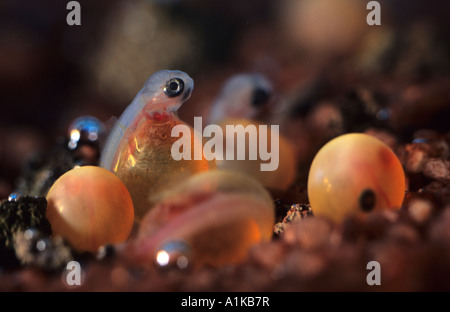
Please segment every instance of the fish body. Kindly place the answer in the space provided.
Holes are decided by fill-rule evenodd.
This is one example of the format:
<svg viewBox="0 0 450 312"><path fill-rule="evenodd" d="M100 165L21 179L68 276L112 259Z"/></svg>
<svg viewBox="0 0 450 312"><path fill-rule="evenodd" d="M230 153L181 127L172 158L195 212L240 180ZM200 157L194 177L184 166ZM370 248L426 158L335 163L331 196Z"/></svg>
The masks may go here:
<svg viewBox="0 0 450 312"><path fill-rule="evenodd" d="M173 127L180 124L187 125L178 118L176 113L179 107L190 97L194 84L192 79L185 72L163 70L155 73L146 81L142 89L123 113L116 123L109 137L103 150L100 165L116 174L124 183L127 187L133 200L136 221L140 220L143 216L154 205L156 194L195 173L209 169L212 164L205 160L174 160L171 154L171 147L179 138L171 136ZM192 135L191 141L192 145L191 151L194 151L195 140L202 140L194 135L194 131L191 131Z"/></svg>

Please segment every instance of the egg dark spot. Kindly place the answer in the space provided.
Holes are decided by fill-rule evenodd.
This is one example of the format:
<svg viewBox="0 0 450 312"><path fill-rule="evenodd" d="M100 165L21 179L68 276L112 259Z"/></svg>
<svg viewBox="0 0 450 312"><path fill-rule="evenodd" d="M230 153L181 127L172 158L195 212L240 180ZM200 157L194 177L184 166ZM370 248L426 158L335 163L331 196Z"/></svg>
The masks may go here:
<svg viewBox="0 0 450 312"><path fill-rule="evenodd" d="M376 204L376 196L373 190L369 189L365 189L361 194L359 198L359 206L361 210L365 212L369 212L373 210Z"/></svg>
<svg viewBox="0 0 450 312"><path fill-rule="evenodd" d="M260 107L264 105L268 100L270 96L270 92L267 91L267 90L259 88L258 88L254 90L252 94L251 105L254 107Z"/></svg>

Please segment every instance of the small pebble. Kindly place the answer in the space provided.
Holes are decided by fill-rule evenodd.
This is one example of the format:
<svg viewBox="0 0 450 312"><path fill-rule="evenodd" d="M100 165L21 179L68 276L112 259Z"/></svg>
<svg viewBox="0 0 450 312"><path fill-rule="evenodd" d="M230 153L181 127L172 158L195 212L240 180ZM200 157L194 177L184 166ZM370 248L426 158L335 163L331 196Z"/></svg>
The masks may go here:
<svg viewBox="0 0 450 312"><path fill-rule="evenodd" d="M316 217L312 218L308 218L294 223L289 226L283 234L283 240L289 245L294 245L299 246L305 249L312 249L324 247L330 244L330 235L333 228L329 221L323 218Z"/></svg>
<svg viewBox="0 0 450 312"><path fill-rule="evenodd" d="M259 244L250 250L250 258L256 263L266 268L272 268L276 267L276 265L282 261L285 250L282 244L279 244L271 242L267 242L265 243Z"/></svg>
<svg viewBox="0 0 450 312"><path fill-rule="evenodd" d="M62 269L69 262L73 260L72 251L70 247L62 238L58 237L51 239L35 229L27 229L26 231L17 232L14 236L14 244L16 255L23 265L31 266L43 269L47 271L54 271Z"/></svg>
<svg viewBox="0 0 450 312"><path fill-rule="evenodd" d="M274 227L274 233L278 235L279 235L284 232L287 227L293 222L300 220L307 217L312 217L313 213L310 206L309 205L301 204L295 204L290 206L290 208L287 213L282 222L278 222Z"/></svg>
<svg viewBox="0 0 450 312"><path fill-rule="evenodd" d="M395 136L387 131L380 130L376 129L369 129L365 131L365 133L375 137L384 143L388 146L393 150L397 145L397 140Z"/></svg>
<svg viewBox="0 0 450 312"><path fill-rule="evenodd" d="M450 180L450 162L449 160L437 159L431 159L426 162L426 163L424 167L424 174L429 177L433 179L440 180Z"/></svg>
<svg viewBox="0 0 450 312"><path fill-rule="evenodd" d="M431 202L423 199L418 198L411 200L411 201L408 206L408 213L411 218L416 222L419 224L422 224L426 222L430 217L433 211L433 206Z"/></svg>
<svg viewBox="0 0 450 312"><path fill-rule="evenodd" d="M399 243L412 245L420 241L420 237L419 234L415 228L409 225L403 224L398 224L391 227L390 228L387 233L386 238L386 239L391 241L394 242L399 242Z"/></svg>
<svg viewBox="0 0 450 312"><path fill-rule="evenodd" d="M450 207L444 210L439 217L435 219L433 223L430 225L429 232L429 239L434 243L446 246L450 246Z"/></svg>
<svg viewBox="0 0 450 312"><path fill-rule="evenodd" d="M325 258L320 253L316 253L308 251L296 250L287 255L285 261L285 266L287 271L291 273L291 275L297 275L303 278L311 278L315 276L321 272L325 267L327 263Z"/></svg>
<svg viewBox="0 0 450 312"><path fill-rule="evenodd" d="M119 267L116 267L112 270L110 275L110 279L114 286L119 287L125 287L130 284L131 280L131 277L127 269L121 266L117 266Z"/></svg>
<svg viewBox="0 0 450 312"><path fill-rule="evenodd" d="M412 173L417 173L422 171L428 158L430 148L428 144L424 143L418 143L414 144L408 144L405 148L406 157L405 162L405 166L406 170Z"/></svg>

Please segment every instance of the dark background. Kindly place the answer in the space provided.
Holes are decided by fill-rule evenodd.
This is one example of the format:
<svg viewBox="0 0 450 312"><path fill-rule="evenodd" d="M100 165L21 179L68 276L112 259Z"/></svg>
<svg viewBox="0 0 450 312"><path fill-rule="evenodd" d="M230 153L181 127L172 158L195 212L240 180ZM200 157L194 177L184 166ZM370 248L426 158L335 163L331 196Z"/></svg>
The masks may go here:
<svg viewBox="0 0 450 312"><path fill-rule="evenodd" d="M297 0L232 0L220 1L198 0L121 1L117 0L81 1L81 26L68 26L66 21L68 1L54 0L19 1L5 0L0 3L0 193L2 197L11 192L26 160L37 151L49 148L58 137L65 136L70 122L81 115L92 115L107 123L111 116L119 116L140 89L146 78L159 69L177 69L185 71L194 78L195 87L191 100L180 109L180 117L190 123L193 116L204 116L224 81L235 73L246 71L262 72L272 80L280 93L291 92L298 84L319 72L326 72L335 67L359 69L355 71L366 79L380 76L407 83L426 83L448 77L448 62L450 53L449 2L444 0L426 1L412 0L380 1L382 9L382 29L387 29L396 35L391 43L393 53L386 53L382 66L355 67L353 62L363 55L364 39L374 30L364 22L368 11L363 8L360 21L353 23L354 32L343 29L344 37L352 37L351 44L332 43L315 45L307 39L296 37L295 32L297 28L307 32L318 25L327 24L330 19L321 19L319 12L312 25L299 23L286 12L300 13L288 9ZM348 9L331 12L341 18L343 27L350 19ZM418 66L409 68L408 57L413 58ZM364 6L368 1L360 1Z"/></svg>

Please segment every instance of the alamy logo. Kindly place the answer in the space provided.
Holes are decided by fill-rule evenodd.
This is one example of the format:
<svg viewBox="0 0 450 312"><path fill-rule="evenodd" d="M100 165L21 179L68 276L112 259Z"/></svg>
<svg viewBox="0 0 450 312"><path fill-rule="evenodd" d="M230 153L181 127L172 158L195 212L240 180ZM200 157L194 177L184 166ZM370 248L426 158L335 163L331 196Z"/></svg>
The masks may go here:
<svg viewBox="0 0 450 312"><path fill-rule="evenodd" d="M258 125L250 124L245 126L240 124L234 125L225 125L225 134L221 126L212 124L207 126L202 132L202 117L194 117L194 143L191 142L192 138L191 128L186 125L177 125L172 129L171 136L181 138L172 144L171 153L174 160L191 160L193 155L194 160L202 160L203 158L209 161L214 160L247 160L247 155L249 160L259 160L263 161L260 165L260 171L273 171L277 169L279 165L279 125L271 125L269 130L267 125ZM202 138L210 138L202 147ZM192 154L191 147L195 148Z"/></svg>
<svg viewBox="0 0 450 312"><path fill-rule="evenodd" d="M371 10L368 14L366 18L366 21L369 26L380 25L381 25L381 7L379 2L377 1L371 1L367 3L366 8L367 10Z"/></svg>
<svg viewBox="0 0 450 312"><path fill-rule="evenodd" d="M367 263L366 269L371 271L367 274L366 281L369 286L377 285L381 285L381 266L379 262L375 261L371 261Z"/></svg>
<svg viewBox="0 0 450 312"><path fill-rule="evenodd" d="M84 278L84 275L81 267L79 262L75 261L72 261L68 262L64 271L63 272L62 276L62 280L68 287L72 287L81 286Z"/></svg>
<svg viewBox="0 0 450 312"><path fill-rule="evenodd" d="M81 25L81 7L78 1L71 1L67 3L66 8L66 9L71 11L67 14L66 21L69 26L80 25Z"/></svg>

